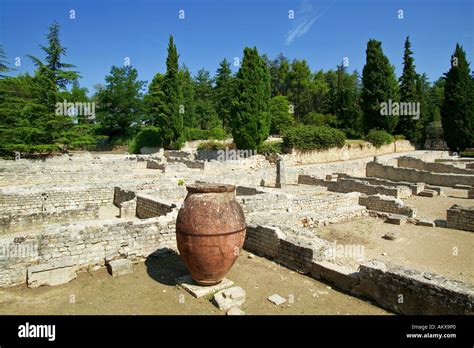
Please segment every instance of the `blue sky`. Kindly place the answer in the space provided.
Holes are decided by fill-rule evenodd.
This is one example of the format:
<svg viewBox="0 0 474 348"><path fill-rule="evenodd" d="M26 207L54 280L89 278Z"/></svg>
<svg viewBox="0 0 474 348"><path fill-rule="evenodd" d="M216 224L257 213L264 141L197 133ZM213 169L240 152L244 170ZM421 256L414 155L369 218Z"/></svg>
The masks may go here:
<svg viewBox="0 0 474 348"><path fill-rule="evenodd" d="M306 59L313 71L333 69L345 57L349 57L349 69L361 71L365 62L365 49L368 38L375 38L382 41L384 51L396 68L397 76L401 74L404 39L410 34L417 72L426 72L430 80L435 80L448 70L450 57L457 41L465 48L470 62L473 56L473 33L474 13L473 0L246 0L153 0L0 0L0 40L12 65L16 56L21 58L21 64L16 73L32 72L34 67L26 54L44 57L38 45L44 44L48 26L55 20L61 25L61 41L68 50L66 62L75 64L83 77L79 83L92 91L95 84L102 83L111 66L124 64L125 57L129 57L133 66L138 70L140 79L150 81L156 72L164 72L168 37L173 33L180 57L180 64L185 62L194 76L202 66L214 75L219 63L224 57L231 61L236 57L241 57L244 46L256 46L261 54L266 53L271 59L281 52L290 58ZM75 11L75 19L69 19L70 9ZM179 19L179 10L184 10L185 19ZM289 18L289 10L294 10L294 19ZM403 10L403 19L398 18L399 10Z"/></svg>

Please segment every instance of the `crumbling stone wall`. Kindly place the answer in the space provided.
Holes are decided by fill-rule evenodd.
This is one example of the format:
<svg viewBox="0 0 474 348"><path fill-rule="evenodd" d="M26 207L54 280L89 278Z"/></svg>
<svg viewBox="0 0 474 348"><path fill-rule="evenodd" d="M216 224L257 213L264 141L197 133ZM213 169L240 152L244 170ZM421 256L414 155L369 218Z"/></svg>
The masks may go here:
<svg viewBox="0 0 474 348"><path fill-rule="evenodd" d="M176 206L175 204L162 202L157 200L152 197L147 196L143 195L138 195L136 205L136 216L142 219L146 219L155 217L165 215L173 210Z"/></svg>
<svg viewBox="0 0 474 348"><path fill-rule="evenodd" d="M421 182L432 185L441 186L447 186L452 187L459 184L471 186L474 186L474 175L460 174L444 174L427 172L414 169L393 167L373 162L369 162L366 167L366 175L369 177L376 177L396 181Z"/></svg>
<svg viewBox="0 0 474 348"><path fill-rule="evenodd" d="M320 179L305 175L299 175L298 180L299 184L315 185L327 187L329 191L344 193L354 192L358 192L370 195L379 194L391 196L398 198L405 198L411 196L412 192L410 188L400 185L396 186L374 185L369 182L362 179L346 177L338 177L337 181Z"/></svg>
<svg viewBox="0 0 474 348"><path fill-rule="evenodd" d="M53 264L57 267L73 264L79 269L84 269L91 266L105 266L105 259L122 258L143 259L153 252L161 248L175 248L175 225L176 213L165 216L145 220L123 221L107 220L100 223L96 221L90 221L66 225L53 225L43 228L40 232L33 234L24 233L0 238L0 286L4 286L22 283L26 281L27 270L29 266L43 264ZM18 250L29 250L29 253L19 253Z"/></svg>
<svg viewBox="0 0 474 348"><path fill-rule="evenodd" d="M284 238L284 234L277 228L273 228L264 226L249 224L251 225L247 225L246 236L244 245L244 249L256 254L262 256L272 259L278 254L280 240Z"/></svg>
<svg viewBox="0 0 474 348"><path fill-rule="evenodd" d="M460 168L452 165L439 163L434 163L426 162L416 158L406 156L398 158L398 167L409 168L438 173L464 174L474 175L474 170Z"/></svg>
<svg viewBox="0 0 474 348"><path fill-rule="evenodd" d="M62 209L51 211L27 213L25 214L17 214L17 213L0 216L0 233L9 233L19 231L24 231L39 227L43 225L57 223L62 223L72 221L97 219L99 216L99 206L95 205L90 205L78 208Z"/></svg>
<svg viewBox="0 0 474 348"><path fill-rule="evenodd" d="M76 187L69 187L66 192L63 187L53 188L44 191L40 189L32 188L26 189L20 188L0 190L0 211L5 214L18 214L42 211L50 211L60 209L68 209L80 207L84 207L87 205L103 205L112 204L114 192L113 187L89 185L81 185Z"/></svg>
<svg viewBox="0 0 474 348"><path fill-rule="evenodd" d="M357 288L358 292L374 300L380 305L398 313L412 315L418 314L429 315L445 315L474 314L474 288L470 285L445 278L438 275L388 264L378 261L372 261L360 265L358 277L360 282Z"/></svg>
<svg viewBox="0 0 474 348"><path fill-rule="evenodd" d="M474 232L474 206L470 207L465 207L457 205L453 205L452 207L447 210L447 227L450 228L463 230L470 231Z"/></svg>
<svg viewBox="0 0 474 348"><path fill-rule="evenodd" d="M397 199L389 196L379 195L361 195L359 198L359 204L367 207L367 209L377 211L409 216L410 217L416 217L416 211L413 207L405 206L404 202L400 199Z"/></svg>

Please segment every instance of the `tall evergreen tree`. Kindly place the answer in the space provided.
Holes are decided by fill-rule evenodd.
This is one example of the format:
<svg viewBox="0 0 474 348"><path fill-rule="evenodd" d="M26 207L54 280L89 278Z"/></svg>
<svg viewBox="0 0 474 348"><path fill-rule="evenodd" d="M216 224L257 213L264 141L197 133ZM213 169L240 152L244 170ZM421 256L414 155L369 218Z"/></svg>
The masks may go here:
<svg viewBox="0 0 474 348"><path fill-rule="evenodd" d="M230 64L225 58L220 64L216 74L215 81L216 82L215 89L215 101L216 111L225 129L230 129L230 107L233 95L233 89L234 77L232 76L232 72L230 68Z"/></svg>
<svg viewBox="0 0 474 348"><path fill-rule="evenodd" d="M105 79L106 83L105 87L98 91L96 99L98 103L97 108L97 118L103 129L106 134L112 136L129 136L133 134L133 126L138 124L141 119L143 109L142 92L145 82L138 80L138 75L137 70L130 66L119 67L113 66L109 74Z"/></svg>
<svg viewBox="0 0 474 348"><path fill-rule="evenodd" d="M214 101L212 80L210 77L210 73L204 69L200 69L195 77L195 93L196 105L195 112L198 125L201 129L209 129L216 127L220 125L220 121L218 118L214 105Z"/></svg>
<svg viewBox="0 0 474 348"><path fill-rule="evenodd" d="M145 107L144 123L148 125L157 125L159 121L159 115L163 112L164 94L162 88L163 83L164 79L164 75L160 73L156 73L148 87L148 91L144 98L144 109Z"/></svg>
<svg viewBox="0 0 474 348"><path fill-rule="evenodd" d="M167 70L164 78L162 87L163 95L163 110L159 115L158 124L162 132L163 144L166 148L179 149L185 143L184 122L184 114L183 95L179 77L179 69L178 60L179 56L173 40L173 36L170 35L168 47L168 55L166 61Z"/></svg>
<svg viewBox="0 0 474 348"><path fill-rule="evenodd" d="M288 75L288 95L289 99L294 106L295 119L299 121L303 116L312 111L311 103L312 99L312 74L306 61L307 60L294 60L291 65L291 69Z"/></svg>
<svg viewBox="0 0 474 348"><path fill-rule="evenodd" d="M235 143L239 149L256 149L268 137L270 126L270 119L268 111L268 106L271 92L269 71L265 61L260 57L256 48L247 48L244 49L244 55L241 66L237 74L236 81L236 92L232 104L231 114L232 124L232 134Z"/></svg>
<svg viewBox="0 0 474 348"><path fill-rule="evenodd" d="M441 117L445 140L450 149L454 151L460 151L466 148L474 146L474 92L473 83L469 66L464 49L458 43L451 59L451 67L449 71L446 75L446 80L444 90L444 100L441 109Z"/></svg>
<svg viewBox="0 0 474 348"><path fill-rule="evenodd" d="M413 54L409 37L407 36L404 46L403 68L403 72L399 80L400 82L400 102L420 103L422 89L420 84L419 77L415 70ZM418 121L411 116L401 116L397 125L396 132L404 135L411 140L416 140L420 137Z"/></svg>
<svg viewBox="0 0 474 348"><path fill-rule="evenodd" d="M195 113L196 106L195 103L195 83L192 78L191 74L188 68L183 64L179 71L180 82L182 90L183 96L183 104L184 108L183 121L185 126L190 128L194 128L198 126L198 124Z"/></svg>
<svg viewBox="0 0 474 348"><path fill-rule="evenodd" d="M46 76L60 88L64 88L78 78L79 74L75 71L68 70L75 67L74 65L62 62L62 57L67 55L67 49L61 45L59 34L60 25L55 21L49 28L47 36L48 46L40 46L43 51L46 55L45 62L41 61L39 58L29 55L37 67L40 72Z"/></svg>
<svg viewBox="0 0 474 348"><path fill-rule="evenodd" d="M363 86L361 96L361 106L363 113L364 130L367 134L370 129L376 128L387 131L391 133L395 128L399 117L391 115L381 116L381 102L398 101L398 85L395 77L394 68L384 54L382 50L381 42L372 39L368 41L366 52L366 63L363 69L362 78L362 82Z"/></svg>

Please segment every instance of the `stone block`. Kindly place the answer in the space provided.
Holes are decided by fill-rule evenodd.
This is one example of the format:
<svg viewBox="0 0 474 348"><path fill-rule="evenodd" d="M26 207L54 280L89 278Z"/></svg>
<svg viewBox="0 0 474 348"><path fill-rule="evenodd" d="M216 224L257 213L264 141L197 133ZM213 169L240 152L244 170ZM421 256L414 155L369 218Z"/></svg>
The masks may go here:
<svg viewBox="0 0 474 348"><path fill-rule="evenodd" d="M133 265L131 261L127 259L121 259L119 260L115 260L108 262L107 267L108 270L110 274L114 277L115 277L131 273L133 272Z"/></svg>
<svg viewBox="0 0 474 348"><path fill-rule="evenodd" d="M431 227L435 227L435 222L431 220L425 219L421 219L416 222L416 225L423 226Z"/></svg>
<svg viewBox="0 0 474 348"><path fill-rule="evenodd" d="M57 261L49 263L30 266L27 270L27 283L28 287L38 287L43 285L54 286L64 284L69 282L77 277L77 267L72 261L66 260L64 261Z"/></svg>
<svg viewBox="0 0 474 348"><path fill-rule="evenodd" d="M430 190L425 190L423 191L418 194L419 196L428 197L433 197L437 194L436 191Z"/></svg>
<svg viewBox="0 0 474 348"><path fill-rule="evenodd" d="M202 297L207 296L215 292L231 287L234 283L229 279L225 278L218 284L210 286L203 286L199 285L192 279L191 275L187 275L176 279L176 280L179 285L193 296L197 298L201 298Z"/></svg>
<svg viewBox="0 0 474 348"><path fill-rule="evenodd" d="M239 307L234 307L230 308L227 312L226 315L245 315L245 311L244 313Z"/></svg>
<svg viewBox="0 0 474 348"><path fill-rule="evenodd" d="M358 281L357 270L352 269L346 266L342 266L331 262L325 261L319 261L317 262L313 262L311 272L312 277L318 279L322 279L327 281L344 290L349 291L357 285Z"/></svg>
<svg viewBox="0 0 474 348"><path fill-rule="evenodd" d="M270 295L267 299L274 304L278 306L286 302L286 299L281 296L277 294Z"/></svg>
<svg viewBox="0 0 474 348"><path fill-rule="evenodd" d="M401 225L405 224L407 220L407 216L400 215L394 214L389 214L386 219L385 222L391 224L397 225Z"/></svg>
<svg viewBox="0 0 474 348"><path fill-rule="evenodd" d="M226 289L222 290L218 292L214 295L213 302L220 310L227 310L231 308L241 306L245 302L246 294L245 290L240 287L236 286Z"/></svg>

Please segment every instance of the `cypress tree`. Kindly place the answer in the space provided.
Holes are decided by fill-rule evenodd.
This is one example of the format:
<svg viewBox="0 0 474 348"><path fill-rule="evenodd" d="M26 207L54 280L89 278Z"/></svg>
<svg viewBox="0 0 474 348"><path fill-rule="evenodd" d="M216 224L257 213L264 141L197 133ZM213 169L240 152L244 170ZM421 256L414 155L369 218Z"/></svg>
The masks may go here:
<svg viewBox="0 0 474 348"><path fill-rule="evenodd" d="M215 101L216 111L225 129L229 129L230 125L230 108L231 102L233 95L233 86L234 78L231 71L230 67L230 63L225 59L221 62L217 71L215 79L216 84L215 89Z"/></svg>
<svg viewBox="0 0 474 348"><path fill-rule="evenodd" d="M163 80L162 90L163 92L163 110L159 113L158 124L163 133L163 143L166 148L179 149L184 144L185 140L183 117L185 112L183 102L183 95L179 77L179 69L178 60L179 56L173 40L173 36L170 35L168 47L168 55L166 61L167 70Z"/></svg>
<svg viewBox="0 0 474 348"><path fill-rule="evenodd" d="M467 61L465 52L461 46L457 44L453 55L451 59L451 67L446 76L444 91L444 100L441 109L441 118L445 139L450 149L454 151L461 151L466 148L474 146L474 92L470 69Z"/></svg>
<svg viewBox="0 0 474 348"><path fill-rule="evenodd" d="M271 92L270 87L270 77L267 65L264 60L260 57L256 48L247 48L244 49L244 55L241 66L237 74L236 81L236 92L232 104L231 112L232 124L232 134L235 143L239 149L256 149L268 137L270 126L270 120L268 110L268 106Z"/></svg>
<svg viewBox="0 0 474 348"><path fill-rule="evenodd" d="M192 128L197 127L197 122L195 112L195 83L192 78L191 74L188 68L184 64L180 69L179 73L181 86L183 95L183 102L184 108L183 121L186 127Z"/></svg>
<svg viewBox="0 0 474 348"><path fill-rule="evenodd" d="M382 50L381 42L372 39L368 41L366 52L366 63L363 69L362 78L362 82L363 86L361 96L361 106L363 113L363 118L364 130L367 134L369 130L376 128L387 131L391 133L395 128L398 118L392 115L381 116L381 102L398 101L398 88L397 81L395 77L394 68L384 54Z"/></svg>

